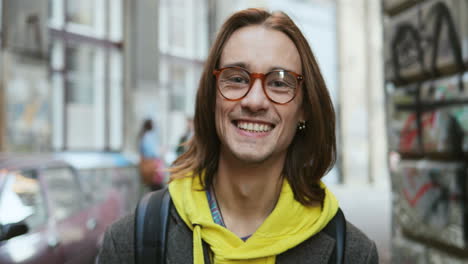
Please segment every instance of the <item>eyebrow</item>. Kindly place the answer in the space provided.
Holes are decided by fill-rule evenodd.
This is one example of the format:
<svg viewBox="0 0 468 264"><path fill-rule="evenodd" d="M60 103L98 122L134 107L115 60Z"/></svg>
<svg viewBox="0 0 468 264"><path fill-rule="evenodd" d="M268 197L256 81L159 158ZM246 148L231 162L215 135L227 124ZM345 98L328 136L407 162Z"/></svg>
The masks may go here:
<svg viewBox="0 0 468 264"><path fill-rule="evenodd" d="M233 67L239 67L248 70L249 66L248 64L241 62L236 62L234 63L225 64L220 68ZM296 72L292 70L284 67L278 66L273 66L269 68L267 72L273 71L276 70L282 70L292 72Z"/></svg>
<svg viewBox="0 0 468 264"><path fill-rule="evenodd" d="M237 63L233 63L222 65L221 69L222 68L231 67L238 67L246 69L248 68L248 65L246 63L240 62L235 62Z"/></svg>

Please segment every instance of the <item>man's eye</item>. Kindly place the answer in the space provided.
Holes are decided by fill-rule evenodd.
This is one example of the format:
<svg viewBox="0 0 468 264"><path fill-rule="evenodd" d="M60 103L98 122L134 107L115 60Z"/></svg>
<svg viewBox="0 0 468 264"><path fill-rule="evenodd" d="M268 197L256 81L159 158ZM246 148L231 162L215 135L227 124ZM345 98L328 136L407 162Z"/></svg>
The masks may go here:
<svg viewBox="0 0 468 264"><path fill-rule="evenodd" d="M229 79L230 82L241 83L248 83L248 80L242 77L239 77L235 76L230 78Z"/></svg>
<svg viewBox="0 0 468 264"><path fill-rule="evenodd" d="M283 87L287 86L286 83L285 83L281 81L274 81L269 84L273 87Z"/></svg>

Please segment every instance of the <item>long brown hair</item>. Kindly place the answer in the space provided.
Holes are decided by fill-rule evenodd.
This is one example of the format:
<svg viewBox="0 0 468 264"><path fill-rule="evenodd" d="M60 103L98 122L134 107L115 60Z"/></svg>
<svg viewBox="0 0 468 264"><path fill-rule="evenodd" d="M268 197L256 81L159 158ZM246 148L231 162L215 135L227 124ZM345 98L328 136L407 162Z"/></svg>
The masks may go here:
<svg viewBox="0 0 468 264"><path fill-rule="evenodd" d="M317 201L322 202L324 197L324 190L319 187L319 181L334 165L336 158L335 117L334 109L323 78L318 65L307 41L299 29L289 17L283 12L270 13L261 9L247 9L235 13L223 24L209 53L198 87L194 120L194 136L188 144L188 150L175 161L171 169L171 179L181 178L190 175L197 175L201 178L201 172L205 171L205 178L202 182L205 189L210 188L213 183L213 179L218 167L220 148L220 142L215 128L216 82L212 73L217 67L225 44L233 33L240 28L253 25L261 25L267 28L280 31L287 35L295 44L301 56L304 80L303 84L304 96L302 105L306 118L306 129L298 130L289 148L282 174L288 179L296 199L304 205L309 205Z"/></svg>

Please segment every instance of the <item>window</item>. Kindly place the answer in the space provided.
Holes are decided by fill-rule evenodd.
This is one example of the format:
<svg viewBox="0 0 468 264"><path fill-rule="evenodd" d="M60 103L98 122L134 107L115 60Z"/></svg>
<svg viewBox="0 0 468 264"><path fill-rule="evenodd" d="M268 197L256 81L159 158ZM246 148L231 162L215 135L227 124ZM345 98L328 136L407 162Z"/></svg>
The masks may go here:
<svg viewBox="0 0 468 264"><path fill-rule="evenodd" d="M64 16L65 15L64 10L64 5L63 0L49 0L49 27L59 29L63 28L65 19Z"/></svg>
<svg viewBox="0 0 468 264"><path fill-rule="evenodd" d="M106 12L105 11L105 0L83 0L79 1L71 0L66 0L66 27L68 31L79 34L101 38L104 37Z"/></svg>
<svg viewBox="0 0 468 264"><path fill-rule="evenodd" d="M71 120L67 124L67 129L68 147L74 149L104 149L104 136L103 132L104 114L104 55L102 50L99 46L89 45L85 43L69 43L66 49L67 67L68 73L66 76L66 114L67 120Z"/></svg>
<svg viewBox="0 0 468 264"><path fill-rule="evenodd" d="M89 12L94 9L94 5L93 7L94 0L82 0L80 1L67 1L67 19L68 21L76 24L80 24L88 26L94 26L96 18L95 17L93 12Z"/></svg>
<svg viewBox="0 0 468 264"><path fill-rule="evenodd" d="M86 202L97 202L105 200L110 189L112 189L112 180L111 176L115 173L113 169L109 169L105 168L105 169L99 168L101 169L88 169L78 170L84 191L91 200Z"/></svg>
<svg viewBox="0 0 468 264"><path fill-rule="evenodd" d="M82 208L82 196L81 189L77 186L80 186L75 176L69 168L53 168L42 171L47 187L47 193L52 205L52 213L56 218L58 220L62 220L72 215Z"/></svg>
<svg viewBox="0 0 468 264"><path fill-rule="evenodd" d="M172 87L170 96L170 100L171 105L170 106L172 111L185 111L185 102L186 92L185 90L187 78L187 69L183 65L175 64L171 64L171 71Z"/></svg>
<svg viewBox="0 0 468 264"><path fill-rule="evenodd" d="M123 70L122 55L118 49L111 49L110 56L109 89L108 88L109 94L108 93L109 103L109 131L113 131L109 135L109 142L108 142L110 149L119 149L122 147L123 137L123 123L122 116L124 116L123 101L123 92L121 88L123 85L123 78L122 74Z"/></svg>
<svg viewBox="0 0 468 264"><path fill-rule="evenodd" d="M24 221L32 231L46 223L46 208L41 190L41 185L33 171L28 171L26 172L17 172L11 173L7 180L5 187L0 195L0 225L2 225Z"/></svg>
<svg viewBox="0 0 468 264"><path fill-rule="evenodd" d="M94 103L94 98L93 91L98 87L102 87L104 67L103 62L103 55L101 50L97 47L96 47L82 43L69 43L67 46L66 51L68 71L67 80L69 90L67 93L67 103L91 105Z"/></svg>
<svg viewBox="0 0 468 264"><path fill-rule="evenodd" d="M112 2L109 6L109 19L110 21L109 26L109 30L108 34L109 38L113 41L121 41L123 37L122 17L123 9L123 0L112 0Z"/></svg>
<svg viewBox="0 0 468 264"><path fill-rule="evenodd" d="M55 150L119 150L123 144L123 68L122 63L123 1L91 0L76 1L68 0L49 0L51 13L49 21L52 42L50 63L52 71L53 99L53 145Z"/></svg>

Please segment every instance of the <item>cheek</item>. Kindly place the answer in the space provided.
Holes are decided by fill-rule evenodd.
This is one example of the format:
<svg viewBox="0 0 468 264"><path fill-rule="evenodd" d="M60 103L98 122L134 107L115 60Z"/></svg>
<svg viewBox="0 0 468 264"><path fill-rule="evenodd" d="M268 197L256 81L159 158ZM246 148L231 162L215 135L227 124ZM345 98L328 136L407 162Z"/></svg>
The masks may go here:
<svg viewBox="0 0 468 264"><path fill-rule="evenodd" d="M218 136L220 137L224 134L226 121L227 118L226 109L224 105L225 103L223 99L218 96L217 95L215 110L215 116L216 128Z"/></svg>
<svg viewBox="0 0 468 264"><path fill-rule="evenodd" d="M219 130L221 123L222 125L221 112L222 110L220 106L219 99L216 100L215 109L215 119L216 129L219 136Z"/></svg>

